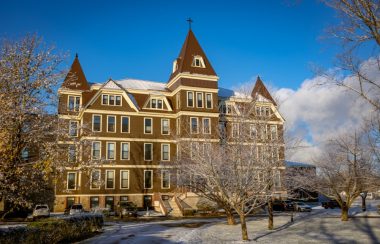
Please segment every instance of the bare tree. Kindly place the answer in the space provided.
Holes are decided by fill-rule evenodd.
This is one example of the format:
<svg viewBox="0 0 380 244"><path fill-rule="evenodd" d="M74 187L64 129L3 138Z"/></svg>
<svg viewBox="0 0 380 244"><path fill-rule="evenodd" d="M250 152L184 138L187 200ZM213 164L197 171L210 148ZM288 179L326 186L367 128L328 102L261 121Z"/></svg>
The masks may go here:
<svg viewBox="0 0 380 244"><path fill-rule="evenodd" d="M369 147L366 133L360 132L354 132L354 133L338 137L332 140L326 145L324 154L316 160L315 164L318 168L317 175L313 177L309 174L313 172L304 172L304 174L299 174L297 178L293 178L293 183L298 182L297 187L302 187L311 191L316 191L338 202L341 208L341 221L348 221L348 211L355 199L363 192L372 190L379 185L374 183L378 181L378 166Z"/></svg>
<svg viewBox="0 0 380 244"><path fill-rule="evenodd" d="M223 208L233 208L239 216L242 232L242 240L248 240L248 234L245 217L255 209L264 206L271 197L273 192L281 188L280 170L283 160L283 142L282 133L277 132L277 126L271 127L268 123L272 116L276 116L269 105L264 106L250 95L241 95L221 104L222 115L219 124L206 129L218 132L220 139L215 139L200 132L204 130L204 123L201 129L194 123L183 123L181 138L179 141L180 157L177 161L177 166L181 171L180 175L186 187L193 187L202 195L221 204Z"/></svg>

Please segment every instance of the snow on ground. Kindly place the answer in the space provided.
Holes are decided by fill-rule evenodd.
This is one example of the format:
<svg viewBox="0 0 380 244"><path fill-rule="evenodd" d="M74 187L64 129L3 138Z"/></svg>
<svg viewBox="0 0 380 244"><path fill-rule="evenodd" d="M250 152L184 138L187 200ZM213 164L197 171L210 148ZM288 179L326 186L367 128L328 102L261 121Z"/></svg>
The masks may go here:
<svg viewBox="0 0 380 244"><path fill-rule="evenodd" d="M361 213L360 202L355 203L350 213L355 217L346 222L340 221L340 209L323 209L319 207L314 207L311 213L295 213L294 218L294 222L290 222L290 213L276 213L274 220L275 229L271 231L267 230L267 225L268 221L266 216L249 217L247 223L250 242L269 243L380 243L380 216L376 211L377 202L373 201L368 201L368 212ZM190 219L168 220L149 222L107 222L103 233L82 243L242 243L240 225L232 226L228 226L224 218L188 218ZM368 219L362 215L372 216Z"/></svg>

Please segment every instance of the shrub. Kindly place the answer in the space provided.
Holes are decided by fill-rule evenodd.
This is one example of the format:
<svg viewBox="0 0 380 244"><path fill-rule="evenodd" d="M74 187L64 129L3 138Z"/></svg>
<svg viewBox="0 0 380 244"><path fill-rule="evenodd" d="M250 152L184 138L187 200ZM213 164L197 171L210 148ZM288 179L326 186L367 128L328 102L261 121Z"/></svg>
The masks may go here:
<svg viewBox="0 0 380 244"><path fill-rule="evenodd" d="M99 214L81 214L81 215L62 217L64 218L51 218L31 223L26 226L11 227L6 229L0 229L0 243L40 243L47 243L70 242L90 237L95 232L101 230L103 223L103 216Z"/></svg>

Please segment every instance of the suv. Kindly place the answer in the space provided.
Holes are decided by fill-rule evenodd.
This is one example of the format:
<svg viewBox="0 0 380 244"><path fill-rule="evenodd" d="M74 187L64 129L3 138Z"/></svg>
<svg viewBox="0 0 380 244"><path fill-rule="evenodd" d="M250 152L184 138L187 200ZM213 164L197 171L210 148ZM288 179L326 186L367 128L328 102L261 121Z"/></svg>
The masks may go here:
<svg viewBox="0 0 380 244"><path fill-rule="evenodd" d="M283 201L285 211L294 211L295 209L294 202L293 202L289 200L284 200L286 201Z"/></svg>
<svg viewBox="0 0 380 244"><path fill-rule="evenodd" d="M130 217L137 217L137 207L133 202L125 201L120 201L118 205L118 214L120 214L120 217L123 218L123 216Z"/></svg>
<svg viewBox="0 0 380 244"><path fill-rule="evenodd" d="M324 207L326 209L330 208L332 209L336 207L340 208L340 207L339 203L335 200L333 199L328 200L330 201L326 201L321 203L322 207Z"/></svg>
<svg viewBox="0 0 380 244"><path fill-rule="evenodd" d="M73 204L70 209L69 214L72 215L76 214L80 214L84 212L83 205L79 203L77 204Z"/></svg>
<svg viewBox="0 0 380 244"><path fill-rule="evenodd" d="M33 215L33 220L37 219L38 218L45 217L49 217L50 215L50 210L47 204L37 204L34 209L33 212L32 217Z"/></svg>

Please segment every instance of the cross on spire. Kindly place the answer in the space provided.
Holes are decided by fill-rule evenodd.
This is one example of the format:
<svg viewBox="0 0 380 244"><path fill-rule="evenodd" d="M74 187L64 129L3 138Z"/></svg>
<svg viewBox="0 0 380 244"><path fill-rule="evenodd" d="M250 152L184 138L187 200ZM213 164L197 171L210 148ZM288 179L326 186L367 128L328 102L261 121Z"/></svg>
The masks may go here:
<svg viewBox="0 0 380 244"><path fill-rule="evenodd" d="M190 17L186 20L189 24L189 30L191 30L191 25L193 22L193 21Z"/></svg>

